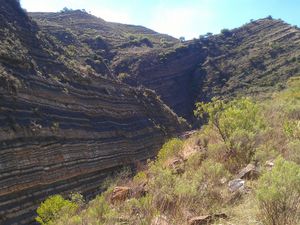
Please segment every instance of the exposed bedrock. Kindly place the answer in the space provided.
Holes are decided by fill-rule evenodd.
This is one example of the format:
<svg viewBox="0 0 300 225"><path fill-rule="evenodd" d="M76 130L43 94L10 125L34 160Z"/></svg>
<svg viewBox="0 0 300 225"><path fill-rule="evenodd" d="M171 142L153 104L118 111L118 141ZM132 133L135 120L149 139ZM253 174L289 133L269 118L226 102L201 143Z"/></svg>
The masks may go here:
<svg viewBox="0 0 300 225"><path fill-rule="evenodd" d="M0 225L23 224L29 224L34 220L35 210L40 203L50 195L58 193L67 193L78 191L90 198L101 191L101 183L105 177L123 165L129 164L154 156L166 139L180 131L181 127L175 114L150 90L142 88L133 88L119 82L93 75L89 76L83 71L72 68L68 62L60 59L54 52L60 51L60 47L51 42L51 38L41 32L37 26L23 13L16 2L0 0L0 14L2 18L0 24L0 134Z"/></svg>
<svg viewBox="0 0 300 225"><path fill-rule="evenodd" d="M153 98L154 94L146 90L136 90L116 84L105 84L105 89L98 84L97 87L89 86L69 87L68 94L63 93L59 88L32 81L30 88L19 90L17 94L13 95L1 91L0 141L0 224L10 224L11 218L19 224L25 224L31 220L35 207L50 193L59 193L63 191L71 191L78 190L84 193L92 194L89 190L99 188L104 171L108 171L118 166L128 164L154 156L167 136L180 131L176 116L157 99ZM102 92L107 89L107 93Z"/></svg>
<svg viewBox="0 0 300 225"><path fill-rule="evenodd" d="M75 189L87 193L89 188L99 186L102 180L89 178L90 174L101 177L102 171L154 156L167 136L180 131L176 115L171 112L151 91L143 90L136 90L117 83L102 82L96 86L91 86L80 85L68 86L68 94L64 93L59 86L52 86L39 80L32 80L29 88L20 89L16 95L6 92L1 92L0 107L1 112L0 119L0 222L5 224L6 220L13 218L23 218L23 213L28 214L49 192L53 193L68 190L69 192ZM68 180L73 179L75 182L78 176L78 185L70 184ZM88 180L86 184L80 183L80 177ZM24 223L29 221L32 217L24 217ZM21 198L23 203L19 204ZM39 194L35 195L38 189ZM20 219L19 224L23 223Z"/></svg>

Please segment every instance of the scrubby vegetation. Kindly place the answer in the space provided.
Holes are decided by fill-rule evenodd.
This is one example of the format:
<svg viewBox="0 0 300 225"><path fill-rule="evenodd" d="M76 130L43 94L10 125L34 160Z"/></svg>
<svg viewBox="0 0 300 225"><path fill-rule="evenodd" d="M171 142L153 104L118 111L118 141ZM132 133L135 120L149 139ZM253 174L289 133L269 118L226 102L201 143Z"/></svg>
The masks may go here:
<svg viewBox="0 0 300 225"><path fill-rule="evenodd" d="M73 200L64 200L59 196L50 197L39 207L37 220L43 224L146 224L212 224L218 221L223 224L238 224L293 225L300 224L300 167L299 162L300 132L300 77L290 79L285 90L275 93L267 99L241 98L230 101L215 99L208 103L197 103L195 112L195 116L207 121L202 128L186 139L175 138L166 143L159 152L155 160L149 160L145 168L140 170L133 178L117 179L109 185L106 191L87 204L77 202ZM207 215L206 223L195 223L202 215ZM231 185L235 182L239 182L240 186L235 189Z"/></svg>
<svg viewBox="0 0 300 225"><path fill-rule="evenodd" d="M213 98L211 103L196 103L197 108L195 111L195 115L203 118L207 114L209 123L205 129L209 129L209 133L214 133L217 142L216 147L222 146L222 150L219 150L218 153L224 161L228 161L226 164L229 169L233 172L245 164L250 162L255 152L255 146L257 138L260 132L264 130L263 120L259 111L259 106L248 98L237 99L226 103L224 101Z"/></svg>
<svg viewBox="0 0 300 225"><path fill-rule="evenodd" d="M299 224L300 216L299 212L300 208L300 167L296 163L287 161L280 157L275 161L275 166L270 172L266 173L260 178L257 193L258 203L259 201L260 212L259 216L264 224L280 225L281 224Z"/></svg>
<svg viewBox="0 0 300 225"><path fill-rule="evenodd" d="M36 212L40 215L36 218L36 221L43 225L45 224L49 224L54 217L63 210L65 210L69 212L74 212L78 207L78 205L74 202L72 202L69 200L64 199L61 195L55 195L50 197L44 202L41 205Z"/></svg>

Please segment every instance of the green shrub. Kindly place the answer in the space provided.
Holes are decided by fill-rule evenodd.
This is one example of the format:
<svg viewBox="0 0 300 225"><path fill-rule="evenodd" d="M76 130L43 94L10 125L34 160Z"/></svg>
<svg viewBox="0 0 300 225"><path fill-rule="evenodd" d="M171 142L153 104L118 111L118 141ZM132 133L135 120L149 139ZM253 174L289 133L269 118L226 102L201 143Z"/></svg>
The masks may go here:
<svg viewBox="0 0 300 225"><path fill-rule="evenodd" d="M225 28L221 30L221 34L227 37L231 36L232 34L230 30Z"/></svg>
<svg viewBox="0 0 300 225"><path fill-rule="evenodd" d="M185 126L188 124L186 119L182 117L178 117L178 121L180 125Z"/></svg>
<svg viewBox="0 0 300 225"><path fill-rule="evenodd" d="M278 157L279 153L272 145L272 143L268 143L268 142L261 145L257 148L256 147L254 159L256 161L262 162L266 162L267 160L276 159L274 158Z"/></svg>
<svg viewBox="0 0 300 225"><path fill-rule="evenodd" d="M103 37L100 35L96 35L94 39L99 42L102 41L103 41Z"/></svg>
<svg viewBox="0 0 300 225"><path fill-rule="evenodd" d="M0 69L0 90L3 89L11 93L12 93L16 94L19 88L21 88L22 85L20 80L12 75L7 73L1 66Z"/></svg>
<svg viewBox="0 0 300 225"><path fill-rule="evenodd" d="M284 131L287 136L292 139L294 138L299 139L300 139L300 120L287 120L286 122L285 120L284 127Z"/></svg>
<svg viewBox="0 0 300 225"><path fill-rule="evenodd" d="M280 157L275 161L275 167L270 171L264 174L259 180L258 188L256 193L259 204L260 213L259 216L263 223L267 225L292 225L299 224L300 220L300 166L293 162L287 161Z"/></svg>
<svg viewBox="0 0 300 225"><path fill-rule="evenodd" d="M222 164L215 162L211 160L205 160L198 169L194 170L194 169L189 170L180 177L175 180L176 184L174 186L174 192L176 199L176 205L179 211L180 210L184 209L188 211L192 211L197 214L201 214L210 211L212 212L217 211L223 207L224 200L221 194L221 190L225 188L222 186L221 181L222 177L227 179L229 174Z"/></svg>
<svg viewBox="0 0 300 225"><path fill-rule="evenodd" d="M201 166L200 170L201 170L204 176L206 181L210 181L213 184L218 184L222 178L228 178L229 176L229 174L223 164L209 160L205 160Z"/></svg>
<svg viewBox="0 0 300 225"><path fill-rule="evenodd" d="M255 141L257 134L266 127L260 114L260 110L259 106L248 98L237 99L226 103L222 100L214 98L208 103L196 103L196 109L194 112L195 116L202 118L208 118L208 128L217 133L221 142L225 144L226 153L224 156L234 167L238 167L242 165L250 162L255 152Z"/></svg>
<svg viewBox="0 0 300 225"><path fill-rule="evenodd" d="M117 212L110 206L104 194L97 196L96 198L90 205L86 211L86 213L84 213L83 212L82 217L89 219L91 221L95 220L103 222L106 221L112 221L116 220L117 216Z"/></svg>
<svg viewBox="0 0 300 225"><path fill-rule="evenodd" d="M61 210L65 210L70 212L74 212L78 207L76 204L70 201L65 199L60 195L54 195L45 200L39 207L37 211L38 216L36 217L36 221L43 225L45 225L49 224L55 220L58 215L61 211Z"/></svg>
<svg viewBox="0 0 300 225"><path fill-rule="evenodd" d="M169 168L165 168L165 169L160 166L156 164L152 164L150 168L150 171L153 178L150 180L148 185L151 190L153 194L153 204L160 210L164 211L171 208L175 205L176 201L176 197L174 191L174 190L176 183L176 177Z"/></svg>
<svg viewBox="0 0 300 225"><path fill-rule="evenodd" d="M66 13L74 11L74 10L70 8L65 7L61 10L59 11L62 13Z"/></svg>
<svg viewBox="0 0 300 225"><path fill-rule="evenodd" d="M197 152L193 154L187 159L187 160L185 164L185 167L190 170L195 170L200 167L200 166L204 160L205 160L206 156L205 152Z"/></svg>
<svg viewBox="0 0 300 225"><path fill-rule="evenodd" d="M70 196L71 202L75 203L78 207L83 207L85 203L84 199L82 195L78 193L71 193Z"/></svg>
<svg viewBox="0 0 300 225"><path fill-rule="evenodd" d="M170 158L178 155L183 146L183 141L177 138L173 138L175 139L172 139L163 145L162 149L159 152L157 158L157 162L160 163L165 161Z"/></svg>
<svg viewBox="0 0 300 225"><path fill-rule="evenodd" d="M187 161L185 165L185 172L180 175L172 173L171 169L165 168L160 164L154 163L150 164L150 177L148 185L150 192L153 197L153 206L163 213L169 213L175 215L176 219L180 219L180 213L182 210L193 211L196 213L201 213L220 208L223 202L219 191L221 183L220 181L223 177L228 178L229 174L222 164L209 160L204 160L204 156L200 152L195 154L190 158Z"/></svg>
<svg viewBox="0 0 300 225"><path fill-rule="evenodd" d="M147 181L147 174L143 171L138 172L133 178L133 181L136 183L142 183Z"/></svg>
<svg viewBox="0 0 300 225"><path fill-rule="evenodd" d="M155 207L153 205L153 197L150 193L145 196L137 199L135 198L130 199L120 206L121 210L124 215L130 215L127 220L127 224L133 225L137 224L146 225L150 224L153 217L155 215L159 213Z"/></svg>
<svg viewBox="0 0 300 225"><path fill-rule="evenodd" d="M235 134L238 134L242 132L253 133L257 132L262 126L262 119L260 118L258 105L257 105L248 98L244 98L236 100L229 102L224 111L220 113L219 122L219 127L222 133L224 134L225 138L229 138Z"/></svg>

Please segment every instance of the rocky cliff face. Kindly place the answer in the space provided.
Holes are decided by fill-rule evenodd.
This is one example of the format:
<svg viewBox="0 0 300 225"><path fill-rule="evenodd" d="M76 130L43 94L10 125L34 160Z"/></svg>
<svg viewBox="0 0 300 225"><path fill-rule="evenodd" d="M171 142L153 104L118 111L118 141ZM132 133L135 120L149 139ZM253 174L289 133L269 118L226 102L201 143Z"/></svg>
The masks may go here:
<svg viewBox="0 0 300 225"><path fill-rule="evenodd" d="M33 221L34 212L38 204L50 194L78 191L90 196L99 192L101 182L105 176L120 166L128 164L154 156L166 138L180 131L180 127L177 116L150 90L133 88L121 83L90 72L82 65L72 68L70 61L61 59L59 53L64 51L63 47L58 45L33 22L26 15L20 8L17 2L1 0L0 14L1 18L0 23L0 140L0 224L27 224Z"/></svg>
<svg viewBox="0 0 300 225"><path fill-rule="evenodd" d="M191 120L195 101L209 101L213 96L226 97L231 97L243 94L255 94L281 88L287 78L298 73L300 68L299 64L300 52L299 42L300 32L298 28L289 25L280 20L269 18L253 21L239 28L231 30L224 30L220 35L205 35L197 39L181 43L177 40L142 27L124 25L106 22L81 11L73 11L62 13L36 13L30 14L43 30L51 34L68 49L75 47L80 49L84 49L93 53L93 59L89 56L82 56L88 62L96 72L122 81L132 86L143 85L154 90L177 114ZM71 44L65 42L65 37L73 36L75 41ZM105 62L107 70L103 70L101 66L96 67L97 62ZM62 30L69 34L62 37L57 30ZM67 56L71 59L78 61L77 57Z"/></svg>

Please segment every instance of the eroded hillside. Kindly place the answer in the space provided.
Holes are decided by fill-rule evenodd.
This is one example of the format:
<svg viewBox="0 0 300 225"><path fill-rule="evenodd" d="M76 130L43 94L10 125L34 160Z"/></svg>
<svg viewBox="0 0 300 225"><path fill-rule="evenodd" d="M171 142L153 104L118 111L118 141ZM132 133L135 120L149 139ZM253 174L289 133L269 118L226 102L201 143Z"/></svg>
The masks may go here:
<svg viewBox="0 0 300 225"><path fill-rule="evenodd" d="M299 73L300 47L300 30L284 22L270 17L248 23L241 27L231 30L224 29L219 35L204 35L197 39L181 43L177 40L141 27L110 23L81 11L72 11L63 13L36 13L30 14L42 28L51 34L68 49L81 49L83 44L93 54L80 57L91 65L96 73L105 74L134 86L142 85L156 91L167 104L179 115L191 120L195 102L205 100L209 100L214 96L232 97L243 94L255 94L272 91L283 87L287 78ZM103 70L101 66L95 68L95 62L99 63L103 61L107 67ZM73 43L66 43L65 39L70 37L74 39ZM66 35L62 36L58 30L63 30ZM77 55L71 59L76 60Z"/></svg>
<svg viewBox="0 0 300 225"><path fill-rule="evenodd" d="M222 34L208 38L215 43L219 53L214 56L208 57L196 73L195 77L204 76L201 80L201 87L198 99L209 99L214 96L234 96L244 94L255 94L282 89L287 79L292 76L298 75L300 68L300 30L296 26L292 26L280 20L276 20L269 17L269 18L253 21L239 28L231 30L223 30Z"/></svg>

